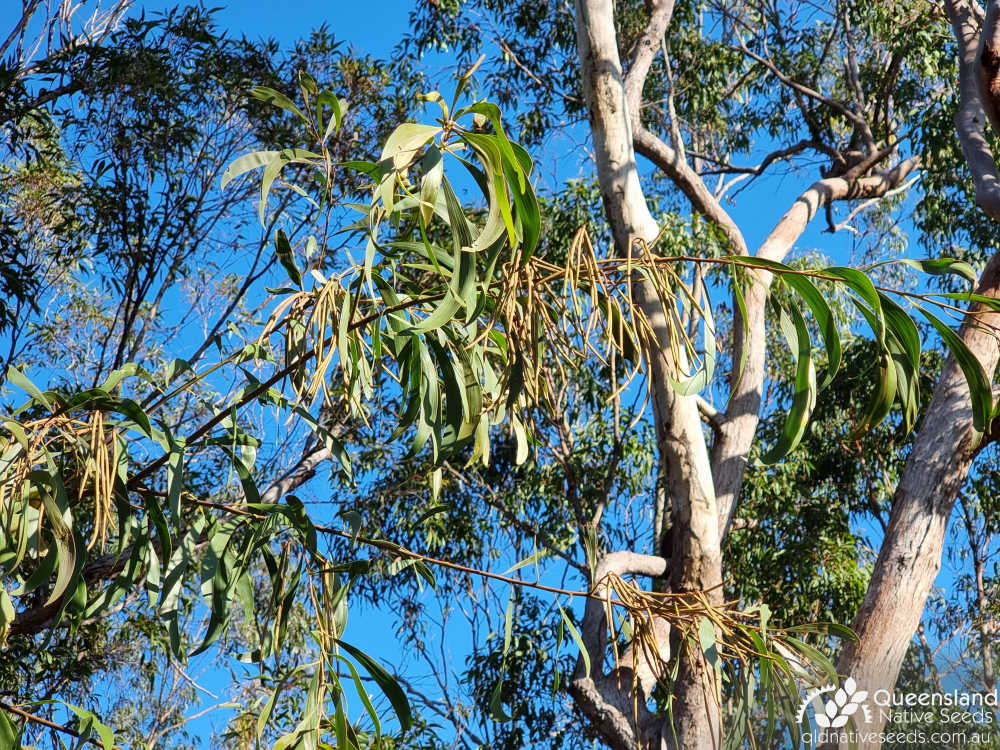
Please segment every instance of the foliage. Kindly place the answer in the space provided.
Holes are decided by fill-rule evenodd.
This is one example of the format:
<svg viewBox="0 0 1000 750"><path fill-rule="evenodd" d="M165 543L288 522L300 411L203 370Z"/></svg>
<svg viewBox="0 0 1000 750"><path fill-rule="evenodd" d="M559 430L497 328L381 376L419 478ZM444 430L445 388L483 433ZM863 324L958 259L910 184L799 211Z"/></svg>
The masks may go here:
<svg viewBox="0 0 1000 750"><path fill-rule="evenodd" d="M4 412L0 454L1 565L0 631L6 664L28 663L54 636L52 694L68 707L94 674L99 654L129 654L149 642L157 655L130 676L154 681L155 663L184 662L216 646L238 661L239 706L222 739L235 747L436 747L441 741L426 714L414 716L412 688L351 642L347 607L361 599L395 608L401 633L428 659L429 587L445 613L464 606L477 638L461 679L469 692L441 712L456 733L492 747L560 746L591 739L593 729L567 717L562 685L593 656L581 647L579 601L594 596L607 607L614 638L600 659L623 669L656 650L655 621L671 623L675 648L699 654L717 675L734 746L779 734L800 687L837 678L824 652L856 607L866 584L853 517L880 518L940 358L914 317L960 362L971 388L977 430L988 432L994 412L990 379L944 321L928 309L976 299L968 292L892 289L880 282L886 267L786 264L733 254L712 226L665 211L659 238L625 258L611 256L592 184L578 180L550 199L536 195L537 174L527 150L507 137L500 107L482 98L463 104L475 84L475 65L460 76L453 98L425 92L422 122L407 122L408 98L374 93L390 82L411 90L419 77L407 67L345 55L323 29L298 46L287 69L274 65L273 49L217 37L208 12L197 9L128 22L106 47L80 52L98 67L85 96L47 119L33 113L32 155L3 172L10 237L24 239L30 210L46 212L39 256L69 264L71 272L20 281L17 256L3 268L16 304L28 304L45 284L76 302L28 329L30 351L6 375L19 400ZM741 504L745 522L728 540L732 602L717 607L698 593L649 591L617 575L594 580L599 555L620 548L662 553L669 513L659 501L666 478L654 452L655 432L644 414L651 323L631 299L635 279L652 280L671 336L673 386L680 394L712 393L718 374L743 368L719 352L739 320L715 304L726 290L738 309L751 271L775 273L771 312L785 339L774 346L773 396ZM671 96L707 161L751 151L754 133L777 135L783 112L794 105L833 175L864 136L837 107L780 93L767 99L767 67L753 56L765 41L780 42L778 61L797 77L817 83L826 71L825 26L778 41L781 9L731 19L726 9L683 3L677 13L678 68L656 68L646 96ZM537 144L559 119L581 114L569 14L544 3L503 3L502 24L521 23L523 37L501 40L507 65L481 77L501 104L512 106L524 141ZM855 28L872 34L870 56L857 74L870 85L881 61L936 42L906 35L927 23L922 5L897 30L883 11L849 8ZM472 4L436 3L416 11L412 45L459 45L459 60L478 51L485 37L468 29ZM895 109L917 106L950 70L941 52L872 105L882 116L872 137L882 144L895 138ZM193 285L185 299L222 295L190 357L176 358L169 337L190 327L160 315L182 280ZM333 458L338 520L326 519L281 482L315 472L314 457ZM737 29L761 23L761 37L745 46L740 30L705 38L695 29L704 12L717 12ZM906 263L927 274L972 281L976 271L962 259L942 257ZM224 265L228 244L255 254L245 278L220 278L205 263ZM70 729L108 747L108 726L73 702ZM290 421L301 459L273 450L264 419ZM12 690L21 672L0 672L3 700L43 710L41 692ZM639 3L624 3L621 40L628 48L647 18ZM664 658L658 663L657 711L670 714L672 675ZM158 707L169 730L183 725L184 697ZM43 364L69 352L89 370L47 372ZM117 715L134 726L136 706L125 701ZM669 118L650 107L647 126L663 126ZM22 730L2 711L0 733ZM102 326L109 330L96 353L90 342ZM94 656L69 669L69 652ZM82 260L81 233L97 263ZM739 73L742 89L719 95ZM215 233L222 216L232 237Z"/></svg>

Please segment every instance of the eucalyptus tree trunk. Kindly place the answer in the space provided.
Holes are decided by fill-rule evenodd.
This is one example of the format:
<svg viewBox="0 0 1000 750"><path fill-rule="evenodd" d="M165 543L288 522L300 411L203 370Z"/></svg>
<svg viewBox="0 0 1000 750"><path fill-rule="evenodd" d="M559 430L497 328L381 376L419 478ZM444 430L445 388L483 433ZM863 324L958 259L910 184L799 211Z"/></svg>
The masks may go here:
<svg viewBox="0 0 1000 750"><path fill-rule="evenodd" d="M765 371L765 306L772 278L766 271L751 271L745 289L746 320L735 320L731 360L744 362L743 371L731 374L731 397L724 413L699 413L699 399L675 393L668 377L687 363L673 361L666 320L656 293L648 281L636 280L632 292L653 333L645 344L658 449L671 513L669 560L625 550L609 552L597 561L592 588L600 592L605 574L667 576L671 592L702 591L711 602L721 603L722 564L720 547L731 523L758 421ZM653 240L660 231L647 206L636 162L636 152L650 160L690 200L693 210L713 223L734 254L750 255L743 233L687 161L681 135L676 127L668 142L644 127L640 117L643 87L653 59L661 51L673 9L673 0L648 0L646 28L632 48L626 74L620 60L612 0L576 0L576 27L584 93L604 207L619 255ZM613 750L676 748L707 750L722 745L721 713L713 670L707 668L701 654L683 650L672 657L680 661L673 685L673 722L651 714L645 705L663 665L636 663L634 675L628 658L606 674L603 666L609 645L604 607L591 601L584 614L582 634L593 673L586 675L581 657L568 690L601 736ZM816 214L835 201L881 197L901 184L919 163L916 157L905 158L889 169L864 177L889 151L873 151L859 164L839 175L817 181L798 196L759 247L757 257L781 262ZM653 622L659 654L669 659L671 633L665 622ZM710 451L701 416L711 420L714 439Z"/></svg>
<svg viewBox="0 0 1000 750"><path fill-rule="evenodd" d="M894 497L890 521L863 604L852 625L860 640L846 644L837 668L842 674L851 675L865 690L892 689L924 608L929 590L940 568L946 529L957 495L978 450L997 433L983 437L974 431L968 385L957 363L949 358L939 379L931 402L921 423ZM977 203L990 218L1000 221L1000 174L986 138L985 127L988 119L997 130L1000 119L1000 10L992 1L984 14L968 0L947 0L945 6L958 45L960 105L955 121L958 138L975 183ZM1000 315L974 304L959 334L990 380L1000 359L997 334ZM976 292L1000 300L1000 252L992 257L981 277ZM880 730L882 725L877 716L868 729ZM864 750L879 747L874 743L863 746Z"/></svg>
<svg viewBox="0 0 1000 750"><path fill-rule="evenodd" d="M673 591L707 591L709 598L721 603L721 560L717 506L708 452L695 397L678 395L669 384L676 363L672 361L667 320L656 291L648 280L636 278L633 292L653 334L645 344L657 441L672 510L672 552L670 564L670 586ZM599 181L604 205L618 254L625 256L633 246L653 242L660 230L646 205L634 154L632 126L613 20L613 0L578 0L576 23L585 99L589 111ZM674 724L661 735L679 748L715 748L721 744L720 712L713 669L707 667L703 655L683 648L676 656L680 661L675 685ZM669 654L668 628L658 629L660 653Z"/></svg>

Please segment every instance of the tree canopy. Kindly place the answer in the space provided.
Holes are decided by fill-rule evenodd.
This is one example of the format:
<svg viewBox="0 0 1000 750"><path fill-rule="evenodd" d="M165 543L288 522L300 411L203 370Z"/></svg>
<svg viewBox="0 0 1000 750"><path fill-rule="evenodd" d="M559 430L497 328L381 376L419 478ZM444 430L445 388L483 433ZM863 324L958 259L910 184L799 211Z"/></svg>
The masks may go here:
<svg viewBox="0 0 1000 750"><path fill-rule="evenodd" d="M341 43L322 22L291 49L227 34L203 5L147 15L123 0L107 9L26 3L1 48L0 329L4 362L0 461L0 746L358 748L682 747L881 746L880 731L988 731L993 719L890 718L857 710L876 690L995 692L997 320L1000 310L1000 254L996 253L997 6L970 2L731 4L723 2L458 0L413 5L407 34L383 60Z"/></svg>

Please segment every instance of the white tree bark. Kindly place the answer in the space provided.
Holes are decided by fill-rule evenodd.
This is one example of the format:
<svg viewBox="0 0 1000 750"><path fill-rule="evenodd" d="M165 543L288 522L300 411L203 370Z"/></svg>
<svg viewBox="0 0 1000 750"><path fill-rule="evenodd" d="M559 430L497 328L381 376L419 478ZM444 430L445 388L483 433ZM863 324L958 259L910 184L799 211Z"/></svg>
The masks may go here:
<svg viewBox="0 0 1000 750"><path fill-rule="evenodd" d="M860 641L846 643L838 665L839 672L853 676L861 687L870 691L894 687L907 649L920 621L929 591L940 567L946 528L958 492L967 475L979 443L979 436L974 432L968 386L955 360L948 358L915 439L894 498L890 521L866 596L853 625ZM960 51L960 107L956 117L956 130L976 186L977 201L987 215L1000 220L1000 176L985 136L986 111L997 127L996 112L1000 112L1000 89L996 84L1000 63L997 43L1000 36L1000 13L995 2L989 4L982 30L976 8L964 0L948 0L945 4ZM1000 323L1000 313L987 312L981 305L974 305L959 334L990 378L995 374L1000 355L996 331ZM982 274L977 293L1000 299L1000 254L995 254ZM869 729L881 729L878 717ZM874 750L878 745L869 743L863 750Z"/></svg>
<svg viewBox="0 0 1000 750"><path fill-rule="evenodd" d="M722 565L720 543L732 520L748 454L758 423L765 368L765 304L772 276L759 271L746 291L748 333L737 320L733 361L746 355L745 369L733 378L733 395L726 413L713 416L715 442L710 460L696 397L679 397L670 386L668 375L673 372L666 321L656 294L648 282L636 282L633 295L655 334L647 355L657 441L671 505L670 588L674 591L707 591L711 599L721 600ZM577 33L586 105L589 110L598 175L605 209L619 255L627 253L636 243L651 242L659 230L647 207L635 159L637 151L651 160L690 199L693 208L720 228L734 253L748 254L742 232L687 162L680 142L670 146L641 125L642 86L670 20L673 0L655 0L647 5L650 21L635 47L627 77L619 59L612 0L577 0ZM598 673L586 679L579 673L570 690L603 737L613 748L662 743L680 748L712 748L721 742L720 710L715 701L714 677L699 658L682 659L674 689L674 727L666 727L649 715L640 699L638 709L619 669L611 675ZM878 177L860 177L887 154L878 154L842 176L817 181L796 200L761 246L759 257L782 261L818 211L834 200L878 197L898 186L919 163L911 157ZM603 663L608 633L604 615L590 607L584 621L592 665ZM640 665L634 678L641 697L649 696L657 669ZM667 651L668 629L658 622L656 628Z"/></svg>
<svg viewBox="0 0 1000 750"><path fill-rule="evenodd" d="M710 590L710 596L721 600L721 555L718 534L718 516L708 454L695 397L679 397L670 386L669 376L673 371L667 321L655 290L647 280L636 280L633 294L654 335L647 345L647 363L658 445L668 482L673 512L673 539L671 563L671 587L675 590ZM635 243L652 243L659 229L648 209L640 182L633 146L633 126L617 44L612 0L578 0L576 24L585 99L589 111L599 180L606 213L619 255L627 254ZM676 683L673 732L679 747L715 748L721 743L719 706L715 703L714 676L700 658L682 657ZM628 693L632 687L612 683L575 686L579 704L610 743L612 737L605 732L613 706L633 704ZM662 1L653 17L665 30L670 7ZM650 61L649 44L638 51ZM669 653L669 643L661 643L660 652ZM665 641L667 628L658 628Z"/></svg>

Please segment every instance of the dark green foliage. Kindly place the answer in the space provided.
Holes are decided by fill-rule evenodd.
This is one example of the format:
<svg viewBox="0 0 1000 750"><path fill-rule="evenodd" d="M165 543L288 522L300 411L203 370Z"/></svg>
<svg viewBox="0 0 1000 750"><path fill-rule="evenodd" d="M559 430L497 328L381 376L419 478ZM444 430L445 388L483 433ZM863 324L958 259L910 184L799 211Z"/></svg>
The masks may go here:
<svg viewBox="0 0 1000 750"><path fill-rule="evenodd" d="M505 658L502 651L503 633L492 633L483 645L483 649L469 656L464 677L477 705L488 705L492 694L498 683L502 684L503 707L512 717L511 721L493 723L486 733L490 747L517 750L528 747L557 749L584 745L589 735L585 728L586 724L554 682L554 675L559 672L563 685L571 675L575 660L568 636L564 636L562 653L556 653L561 619L551 603L528 594L518 597L510 649Z"/></svg>

